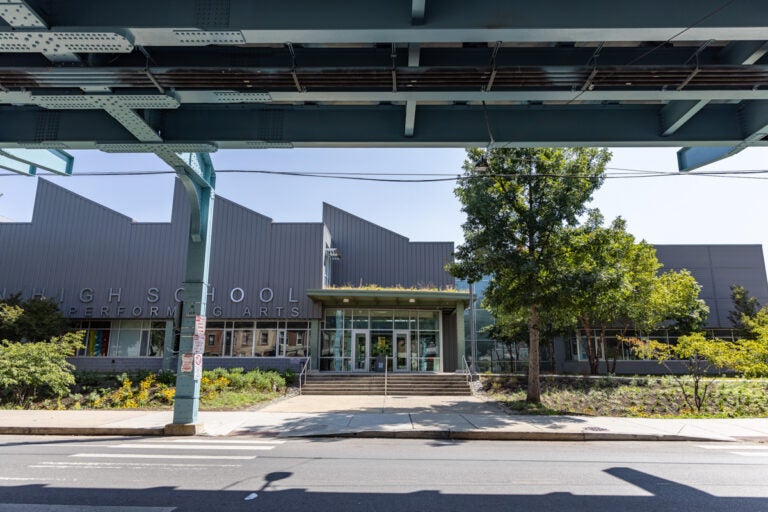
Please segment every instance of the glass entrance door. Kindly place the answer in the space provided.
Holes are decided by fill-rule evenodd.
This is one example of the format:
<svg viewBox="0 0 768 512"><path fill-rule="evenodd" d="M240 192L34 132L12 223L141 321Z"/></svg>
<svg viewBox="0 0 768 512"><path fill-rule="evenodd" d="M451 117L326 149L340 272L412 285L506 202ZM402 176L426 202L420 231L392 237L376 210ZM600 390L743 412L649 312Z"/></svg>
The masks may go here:
<svg viewBox="0 0 768 512"><path fill-rule="evenodd" d="M352 331L352 349L353 371L369 371L369 336L368 331Z"/></svg>
<svg viewBox="0 0 768 512"><path fill-rule="evenodd" d="M409 331L395 331L394 334L395 339L394 348L395 365L394 370L400 372L405 372L410 371L410 357L411 348Z"/></svg>

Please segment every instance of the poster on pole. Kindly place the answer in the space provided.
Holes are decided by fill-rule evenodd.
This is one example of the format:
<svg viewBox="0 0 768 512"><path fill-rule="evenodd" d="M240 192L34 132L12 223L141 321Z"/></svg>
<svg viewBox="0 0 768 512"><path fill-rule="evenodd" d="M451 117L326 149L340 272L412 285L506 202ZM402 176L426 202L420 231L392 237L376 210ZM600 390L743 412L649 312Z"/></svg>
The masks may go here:
<svg viewBox="0 0 768 512"><path fill-rule="evenodd" d="M194 380L201 380L202 376L202 366L203 358L202 354L194 354L194 372L193 376Z"/></svg>
<svg viewBox="0 0 768 512"><path fill-rule="evenodd" d="M180 371L183 373L189 373L193 371L193 354L181 354L181 364Z"/></svg>
<svg viewBox="0 0 768 512"><path fill-rule="evenodd" d="M195 325L193 335L193 354L200 354L204 353L205 341L206 317L204 316L197 315L195 319Z"/></svg>

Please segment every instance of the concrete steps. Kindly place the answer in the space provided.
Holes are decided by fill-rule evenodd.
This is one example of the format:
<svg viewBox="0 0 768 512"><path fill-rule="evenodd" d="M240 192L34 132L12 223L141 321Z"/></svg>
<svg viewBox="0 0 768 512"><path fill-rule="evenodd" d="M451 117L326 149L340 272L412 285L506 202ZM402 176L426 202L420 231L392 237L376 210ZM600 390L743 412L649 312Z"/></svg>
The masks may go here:
<svg viewBox="0 0 768 512"><path fill-rule="evenodd" d="M471 395L471 391L464 375L458 374L387 374L386 395L409 396L434 396L438 395L459 396ZM309 395L385 395L385 378L383 374L310 374L302 388L302 394Z"/></svg>

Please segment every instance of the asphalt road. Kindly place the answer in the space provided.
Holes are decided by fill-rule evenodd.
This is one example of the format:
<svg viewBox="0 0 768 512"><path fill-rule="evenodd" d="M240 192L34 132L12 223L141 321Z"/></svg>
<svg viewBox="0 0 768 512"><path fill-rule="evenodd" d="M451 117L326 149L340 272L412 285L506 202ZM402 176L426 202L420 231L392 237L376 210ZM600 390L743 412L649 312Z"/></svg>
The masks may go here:
<svg viewBox="0 0 768 512"><path fill-rule="evenodd" d="M484 509L503 511L713 511L768 512L768 444L641 442L514 442L348 439L277 440L251 437L213 438L99 438L1 436L0 441L0 512L52 512L251 511L441 511L472 511Z"/></svg>

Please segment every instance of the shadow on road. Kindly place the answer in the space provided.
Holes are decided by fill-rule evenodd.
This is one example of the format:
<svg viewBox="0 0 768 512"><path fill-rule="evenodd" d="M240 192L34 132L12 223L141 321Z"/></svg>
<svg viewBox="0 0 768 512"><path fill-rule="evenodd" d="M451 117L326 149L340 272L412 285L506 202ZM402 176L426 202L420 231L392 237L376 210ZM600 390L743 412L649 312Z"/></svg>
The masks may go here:
<svg viewBox="0 0 768 512"><path fill-rule="evenodd" d="M325 512L383 510L425 512L440 512L478 510L482 508L501 511L563 511L616 510L630 512L665 510L707 512L735 510L742 512L763 512L768 510L768 498L717 497L688 486L625 467L616 467L605 470L608 474L644 490L650 496L579 495L563 492L535 495L514 494L490 495L444 493L429 489L411 493L319 492L290 488L290 472L269 473L259 478L265 483L260 488L246 491L225 490L221 491L180 489L172 487L132 489L89 487L72 488L40 485L10 486L0 487L0 511L7 504L17 505L13 511L24 505L42 504L78 506L155 507L150 510L197 511L310 510L314 512ZM352 486L361 487L362 482L349 482ZM259 479L258 475L245 475L252 480Z"/></svg>

